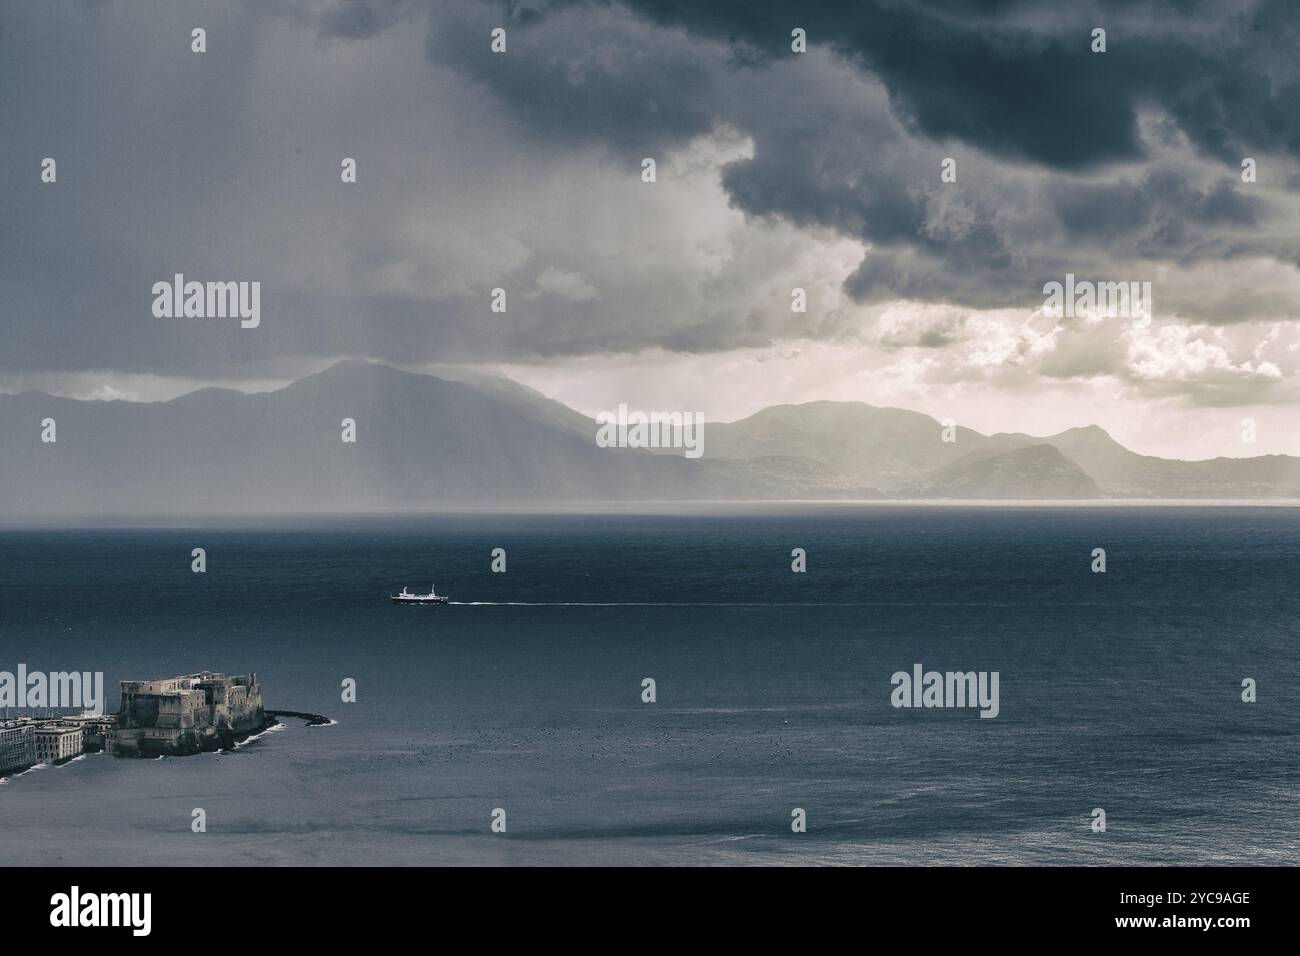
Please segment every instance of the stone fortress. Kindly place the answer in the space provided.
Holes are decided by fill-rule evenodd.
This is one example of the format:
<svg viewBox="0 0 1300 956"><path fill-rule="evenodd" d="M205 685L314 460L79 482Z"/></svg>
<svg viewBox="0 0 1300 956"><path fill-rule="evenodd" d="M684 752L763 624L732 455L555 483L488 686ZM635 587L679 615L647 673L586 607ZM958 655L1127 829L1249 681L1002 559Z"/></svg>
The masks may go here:
<svg viewBox="0 0 1300 956"><path fill-rule="evenodd" d="M237 742L266 728L269 722L264 710L261 689L255 673L244 676L229 676L208 671L186 676L148 681L124 681L121 685L121 701L112 751L117 756L189 755L231 747Z"/></svg>
<svg viewBox="0 0 1300 956"><path fill-rule="evenodd" d="M24 716L0 721L0 775L25 770L40 763L63 763L83 753L108 751L117 756L182 756L225 749L271 725L276 720L264 711L261 689L255 673L235 677L207 671L179 677L121 683L121 702L118 714L47 717Z"/></svg>

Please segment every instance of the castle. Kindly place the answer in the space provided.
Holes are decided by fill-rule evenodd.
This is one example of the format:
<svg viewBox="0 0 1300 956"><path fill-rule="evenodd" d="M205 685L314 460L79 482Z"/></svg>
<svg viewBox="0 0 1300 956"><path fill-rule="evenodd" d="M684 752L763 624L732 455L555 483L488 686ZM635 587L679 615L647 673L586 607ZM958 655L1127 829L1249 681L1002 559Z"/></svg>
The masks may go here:
<svg viewBox="0 0 1300 956"><path fill-rule="evenodd" d="M77 716L27 716L0 720L0 776L44 763L63 763L83 753L108 751L117 756L183 756L233 747L236 743L276 722L264 713L261 689L255 673L237 677L207 671L186 676L148 681L122 681L120 713L106 716L87 711Z"/></svg>
<svg viewBox="0 0 1300 956"><path fill-rule="evenodd" d="M206 671L186 676L148 681L124 681L121 685L121 704L110 746L116 756L188 755L232 747L236 742L264 729L270 723L263 709L261 689L255 673L244 676L229 676Z"/></svg>

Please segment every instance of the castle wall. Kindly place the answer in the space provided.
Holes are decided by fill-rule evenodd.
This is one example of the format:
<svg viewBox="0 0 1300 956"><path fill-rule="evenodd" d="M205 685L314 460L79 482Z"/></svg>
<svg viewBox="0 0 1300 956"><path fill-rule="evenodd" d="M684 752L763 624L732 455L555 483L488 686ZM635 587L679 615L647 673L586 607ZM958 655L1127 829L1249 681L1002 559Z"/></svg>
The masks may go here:
<svg viewBox="0 0 1300 956"><path fill-rule="evenodd" d="M254 674L233 677L206 672L185 677L151 681L123 682L121 707L116 735L112 743L114 754L132 756L186 755L232 746L237 741L261 730L267 725L260 688Z"/></svg>

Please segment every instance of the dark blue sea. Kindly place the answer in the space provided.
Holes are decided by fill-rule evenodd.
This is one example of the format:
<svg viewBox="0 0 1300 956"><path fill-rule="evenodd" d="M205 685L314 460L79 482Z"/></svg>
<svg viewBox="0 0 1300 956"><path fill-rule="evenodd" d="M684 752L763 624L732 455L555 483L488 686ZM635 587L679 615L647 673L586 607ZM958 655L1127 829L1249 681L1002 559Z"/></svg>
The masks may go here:
<svg viewBox="0 0 1300 956"><path fill-rule="evenodd" d="M294 721L229 753L144 761L99 755L9 778L0 788L0 864L945 864L1300 863L1300 509L1259 507L971 507L838 505L663 513L453 515L0 531L0 669L104 671L113 709L118 681L209 670L259 674L269 707L328 714L337 725L311 728ZM919 662L927 669L1000 672L1000 715L982 720L974 709L894 709L890 676ZM443 607L393 607L387 594L432 583L459 603ZM192 548L207 549L207 573L190 572ZM492 548L507 550L507 573L490 572ZM790 571L794 547L807 549L807 573ZM493 808L506 809L506 834L489 831ZM1106 549L1107 573L1091 573L1092 549ZM192 809L206 810L207 833L191 833ZM1258 702L1241 701L1243 678L1257 680ZM792 809L806 810L807 833L791 832ZM340 701L344 678L357 681L357 702ZM1107 832L1091 831L1093 808L1106 810ZM656 703L640 700L645 677L656 680Z"/></svg>

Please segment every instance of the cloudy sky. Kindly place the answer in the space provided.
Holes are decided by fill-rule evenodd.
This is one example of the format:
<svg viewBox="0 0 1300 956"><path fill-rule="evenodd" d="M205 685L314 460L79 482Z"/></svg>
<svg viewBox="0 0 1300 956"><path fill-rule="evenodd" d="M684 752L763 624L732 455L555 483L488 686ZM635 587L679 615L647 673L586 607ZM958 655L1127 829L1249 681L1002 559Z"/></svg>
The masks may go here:
<svg viewBox="0 0 1300 956"><path fill-rule="evenodd" d="M1300 451L1300 14L1290 2L928 0L771 5L751 0L520 3L269 0L218 3L105 0L1 1L0 21L0 392L38 387L83 397L160 399L209 382L263 389L353 355L419 367L452 362L498 369L590 414L622 403L734 419L770 404L828 398L912 407L980 430L1040 433L1096 422L1136 450L1185 458ZM151 286L179 272L190 278L262 282L262 326L153 317ZM1044 315L1043 284L1072 274L1091 281L1150 281L1154 305L1148 318ZM340 182L342 158L357 159L357 183ZM40 182L43 158L57 160L57 183ZM192 28L207 30L207 53L191 52ZM494 287L507 289L507 312L490 311ZM1240 441L1244 418L1257 421L1257 443ZM793 288L807 290L807 312L791 311ZM807 53L791 51L792 29L806 30ZM506 29L506 53L489 49L495 27ZM657 182L641 181L645 157L657 160ZM1092 53L1093 29L1106 29L1106 53ZM945 158L956 160L956 183L940 180ZM1255 182L1242 181L1243 159L1254 159Z"/></svg>

